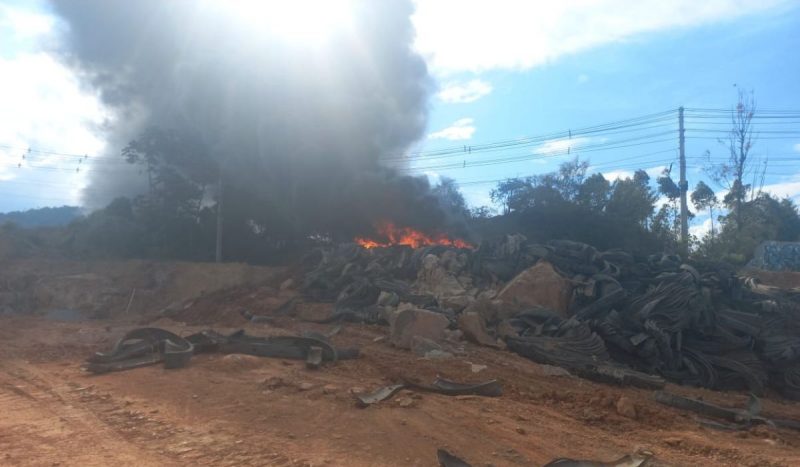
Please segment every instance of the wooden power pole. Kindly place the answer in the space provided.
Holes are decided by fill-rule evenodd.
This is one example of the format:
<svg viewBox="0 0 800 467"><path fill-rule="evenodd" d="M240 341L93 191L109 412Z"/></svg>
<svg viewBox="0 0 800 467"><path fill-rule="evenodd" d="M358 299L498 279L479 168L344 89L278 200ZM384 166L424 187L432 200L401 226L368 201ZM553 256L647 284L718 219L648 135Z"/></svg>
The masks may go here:
<svg viewBox="0 0 800 467"><path fill-rule="evenodd" d="M680 216L681 236L682 248L685 255L688 255L688 210L687 199L688 183L686 179L685 135L684 120L684 109L681 105L679 109L679 141L680 173L679 190L680 188Z"/></svg>

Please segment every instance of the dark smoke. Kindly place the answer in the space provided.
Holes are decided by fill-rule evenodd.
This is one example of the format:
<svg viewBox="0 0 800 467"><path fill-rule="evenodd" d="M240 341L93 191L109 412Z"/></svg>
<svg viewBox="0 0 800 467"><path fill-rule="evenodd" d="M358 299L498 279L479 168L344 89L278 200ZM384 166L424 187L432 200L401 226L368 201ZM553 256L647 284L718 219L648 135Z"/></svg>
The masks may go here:
<svg viewBox="0 0 800 467"><path fill-rule="evenodd" d="M351 32L336 35L330 42L315 48L303 47L256 33L219 13L218 6L226 0L56 0L51 5L66 24L62 53L64 60L81 73L117 114L108 131L109 152L114 154L146 128L155 126L197 136L222 167L225 185L233 188L232 195L251 200L249 217L270 222L268 212L281 212L301 232L334 232L344 235L366 232L373 221L389 218L400 224L432 229L444 218L425 180L399 176L380 167L379 157L400 154L423 135L432 83L422 58L412 51L413 30L409 17L413 9L409 0L355 1L357 11ZM98 206L143 184L143 178L134 171L120 171L116 174L97 173L86 193L87 204Z"/></svg>

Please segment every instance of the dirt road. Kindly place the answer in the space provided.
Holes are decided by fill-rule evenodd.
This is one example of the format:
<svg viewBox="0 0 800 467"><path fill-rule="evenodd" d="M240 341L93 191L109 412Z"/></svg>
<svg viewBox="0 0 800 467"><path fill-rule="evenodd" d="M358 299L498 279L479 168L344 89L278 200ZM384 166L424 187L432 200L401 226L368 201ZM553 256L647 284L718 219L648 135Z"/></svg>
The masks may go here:
<svg viewBox="0 0 800 467"><path fill-rule="evenodd" d="M611 460L641 448L653 452L657 465L800 466L800 432L762 427L743 432L721 432L702 427L690 415L655 404L649 391L606 386L567 376L509 353L466 345L465 353L449 360L424 360L374 339L386 333L382 327L347 325L333 340L340 345L360 345L364 357L353 361L343 361L316 371L306 369L301 362L236 355L198 355L185 370L166 370L158 366L93 377L80 370L80 362L91 352L105 348L134 324L108 321L60 322L21 317L0 319L0 465L188 465L363 466L436 465L435 450L443 446L477 466L541 465L557 457ZM406 392L385 403L365 409L355 408L352 392L370 390L403 377L429 381L438 374L457 380L476 381L497 377L506 391L501 398L454 397ZM264 335L331 328L286 319L271 326L246 324L249 333ZM743 404L747 396L670 386L670 390L724 404ZM764 401L766 414L800 419L800 406L771 396ZM620 414L616 407L622 395L635 407L635 419ZM202 328L172 323L171 329L184 335ZM472 364L487 366L475 374Z"/></svg>

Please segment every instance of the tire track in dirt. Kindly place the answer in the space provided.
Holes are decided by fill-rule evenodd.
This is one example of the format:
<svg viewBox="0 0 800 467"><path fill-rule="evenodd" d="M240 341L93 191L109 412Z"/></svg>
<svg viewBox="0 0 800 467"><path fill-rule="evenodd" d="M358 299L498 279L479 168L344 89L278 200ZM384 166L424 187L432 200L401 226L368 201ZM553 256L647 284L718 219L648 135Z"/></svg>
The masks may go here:
<svg viewBox="0 0 800 467"><path fill-rule="evenodd" d="M0 408L4 415L0 419L0 451L3 457L0 462L15 465L81 465L92 466L107 465L116 461L141 465L170 465L169 460L150 456L111 430L89 412L73 404L55 388L53 382L41 378L24 368L24 363L5 362L0 368Z"/></svg>
<svg viewBox="0 0 800 467"><path fill-rule="evenodd" d="M6 363L0 367L0 409L5 414L0 419L0 463L19 465L66 465L97 466L115 463L145 466L184 465L194 463L213 465L254 465L301 466L309 464L301 460L295 460L276 452L264 452L264 448L224 434L212 433L191 427L178 426L158 417L156 413L146 413L133 407L132 402L117 400L113 395L99 391L93 385L81 386L77 383L48 378L47 374L21 364Z"/></svg>

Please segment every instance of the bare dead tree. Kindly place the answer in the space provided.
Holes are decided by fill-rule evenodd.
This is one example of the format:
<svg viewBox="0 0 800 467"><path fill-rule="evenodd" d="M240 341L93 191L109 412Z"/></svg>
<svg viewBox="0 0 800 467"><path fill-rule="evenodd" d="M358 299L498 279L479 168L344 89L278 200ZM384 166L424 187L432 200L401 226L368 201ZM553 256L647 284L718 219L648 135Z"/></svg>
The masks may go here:
<svg viewBox="0 0 800 467"><path fill-rule="evenodd" d="M752 124L756 109L756 101L752 91L746 92L740 89L738 93L738 101L731 115L731 129L726 138L718 140L726 148L729 154L727 162L713 164L710 157L710 151L706 152L708 160L707 173L713 181L728 191L723 201L727 207L733 211L737 230L741 228L741 208L748 195L753 189L753 185L744 183L745 178L759 167L754 167L753 160L750 154L756 139Z"/></svg>

